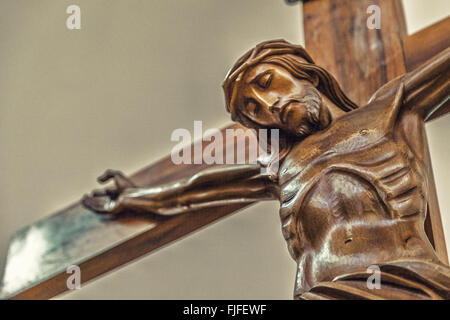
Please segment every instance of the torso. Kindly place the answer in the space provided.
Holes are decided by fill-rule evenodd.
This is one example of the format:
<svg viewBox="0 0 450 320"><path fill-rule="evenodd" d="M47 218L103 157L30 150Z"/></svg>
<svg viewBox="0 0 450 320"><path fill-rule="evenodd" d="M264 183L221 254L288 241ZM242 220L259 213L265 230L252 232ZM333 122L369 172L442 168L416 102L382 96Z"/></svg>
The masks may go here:
<svg viewBox="0 0 450 320"><path fill-rule="evenodd" d="M423 121L416 115L404 110L392 113L389 101L379 101L357 110L353 111L338 119L328 128L311 136L294 146L281 165L279 173L280 195L281 206L280 211L284 235L291 253L300 265L296 290L304 290L318 281L334 277L354 267L361 268L374 263L414 256L423 256L430 250L424 242L423 222L426 212L427 173L422 157L424 144ZM367 246L371 248L368 254Z"/></svg>

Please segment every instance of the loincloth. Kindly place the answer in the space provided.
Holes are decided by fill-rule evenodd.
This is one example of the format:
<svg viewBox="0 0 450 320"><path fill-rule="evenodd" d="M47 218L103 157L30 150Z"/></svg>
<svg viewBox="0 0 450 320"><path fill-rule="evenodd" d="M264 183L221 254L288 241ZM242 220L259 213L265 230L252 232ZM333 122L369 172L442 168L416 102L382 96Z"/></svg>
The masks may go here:
<svg viewBox="0 0 450 320"><path fill-rule="evenodd" d="M450 300L450 267L440 264L430 262L413 260L403 260L379 265L380 284L379 288L373 287L369 288L368 281L373 284L374 273L365 271L351 273L336 277L333 281L325 282L320 282L308 291L294 298L306 300L338 300L343 299L396 300L413 300L417 299L426 300Z"/></svg>

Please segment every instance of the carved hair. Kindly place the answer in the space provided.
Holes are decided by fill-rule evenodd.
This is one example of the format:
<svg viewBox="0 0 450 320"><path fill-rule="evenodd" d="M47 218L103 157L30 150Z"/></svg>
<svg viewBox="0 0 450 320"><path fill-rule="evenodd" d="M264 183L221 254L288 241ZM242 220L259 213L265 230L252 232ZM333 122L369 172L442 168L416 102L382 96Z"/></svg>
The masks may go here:
<svg viewBox="0 0 450 320"><path fill-rule="evenodd" d="M239 98L235 89L241 81L245 72L254 66L260 63L269 63L276 64L285 68L295 77L308 80L323 94L340 108L345 111L350 111L359 107L347 97L341 89L333 76L324 69L316 65L305 49L301 46L292 44L284 40L272 40L270 41L262 42L242 56L230 70L227 75L223 84L227 109L231 114L233 121L238 121L244 124L253 127L259 127L253 123L247 123L250 119L242 119L239 106L241 103Z"/></svg>
<svg viewBox="0 0 450 320"><path fill-rule="evenodd" d="M305 49L301 46L292 44L284 40L270 40L259 44L242 56L230 70L225 78L223 85L227 111L231 113L232 120L240 123L249 128L258 129L264 128L247 117L240 111L243 104L242 97L237 96L238 88L247 70L260 63L269 63L281 66L287 70L296 78L308 80L323 94L341 109L347 112L358 108L359 107L346 96L333 76L324 69L316 65ZM260 163L266 166L273 173L270 168L274 166L278 168L283 159L289 152L293 144L292 138L286 135L280 134L279 147L279 156L276 162L269 160L265 163ZM266 141L266 144L270 150L270 142ZM276 179L273 174L271 178Z"/></svg>

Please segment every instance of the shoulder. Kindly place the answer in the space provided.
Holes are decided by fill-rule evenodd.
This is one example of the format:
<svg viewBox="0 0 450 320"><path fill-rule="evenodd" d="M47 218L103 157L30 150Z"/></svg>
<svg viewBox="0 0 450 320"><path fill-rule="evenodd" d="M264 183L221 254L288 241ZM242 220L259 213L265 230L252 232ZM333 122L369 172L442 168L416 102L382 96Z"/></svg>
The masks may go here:
<svg viewBox="0 0 450 320"><path fill-rule="evenodd" d="M396 93L399 87L404 81L405 75L402 75L390 81L384 85L379 88L371 97L368 102L368 104L370 104L378 100L386 100L384 99L392 98Z"/></svg>

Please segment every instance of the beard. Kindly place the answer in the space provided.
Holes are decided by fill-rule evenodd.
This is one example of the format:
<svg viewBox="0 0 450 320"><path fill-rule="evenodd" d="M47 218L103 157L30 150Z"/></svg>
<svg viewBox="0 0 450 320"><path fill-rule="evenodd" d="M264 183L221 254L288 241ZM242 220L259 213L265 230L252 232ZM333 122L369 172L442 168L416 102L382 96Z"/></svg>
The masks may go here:
<svg viewBox="0 0 450 320"><path fill-rule="evenodd" d="M314 86L310 85L305 87L305 91L303 95L293 95L289 96L284 100L283 105L284 107L280 115L280 119L283 124L283 128L288 135L292 135L298 138L305 137L312 134L320 129L321 126L320 119L322 100L318 91Z"/></svg>

